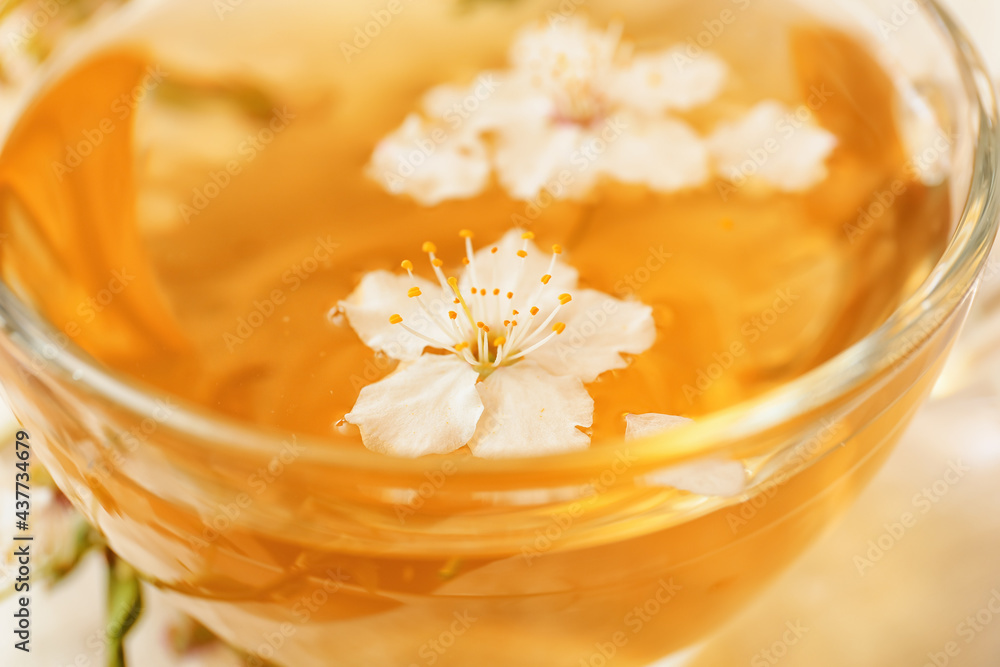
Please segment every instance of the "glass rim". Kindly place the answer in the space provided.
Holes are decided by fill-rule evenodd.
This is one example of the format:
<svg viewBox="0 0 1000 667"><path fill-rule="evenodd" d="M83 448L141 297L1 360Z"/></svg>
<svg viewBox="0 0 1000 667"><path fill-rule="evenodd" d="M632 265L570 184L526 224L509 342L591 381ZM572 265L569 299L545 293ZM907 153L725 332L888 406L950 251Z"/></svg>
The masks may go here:
<svg viewBox="0 0 1000 667"><path fill-rule="evenodd" d="M678 431L628 443L630 453L655 468L717 452L719 444L735 438L747 438L822 408L878 375L890 363L889 354L917 331L923 332L922 342L942 325L941 310L954 311L961 299L947 300L959 291L964 297L972 290L986 263L1000 219L1000 119L997 112L997 98L980 56L963 30L937 0L929 0L922 8L948 41L973 112L970 126L979 130L968 197L944 253L924 281L893 312L882 325L834 357L798 377L759 396L709 414ZM5 282L0 282L0 322L6 339L24 353L48 352L44 369L37 371L83 387L94 397L125 410L139 420L154 418L163 427L222 449L273 457L291 437L304 447L301 462L388 474L420 474L440 468L441 457L399 458L338 444L336 438L297 434L289 430L250 424L206 409L175 395L143 387L127 375L105 368L71 342L63 346L54 341L52 326L16 297ZM586 450L535 458L489 459L462 457L462 475L495 475L556 468L570 474L599 468L620 451L621 438L609 438ZM175 406L165 418L156 416L166 398Z"/></svg>

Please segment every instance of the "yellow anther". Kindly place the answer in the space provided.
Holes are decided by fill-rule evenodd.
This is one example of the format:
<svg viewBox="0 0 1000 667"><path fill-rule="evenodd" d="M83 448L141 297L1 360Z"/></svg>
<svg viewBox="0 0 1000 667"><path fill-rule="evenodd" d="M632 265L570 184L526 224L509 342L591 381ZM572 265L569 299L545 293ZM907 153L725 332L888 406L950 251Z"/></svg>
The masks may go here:
<svg viewBox="0 0 1000 667"><path fill-rule="evenodd" d="M436 245L433 243L428 241L423 243L422 247L422 251L426 253L436 253L437 251Z"/></svg>
<svg viewBox="0 0 1000 667"><path fill-rule="evenodd" d="M564 332L566 328L565 323L559 322L553 325L552 329L556 334L560 334Z"/></svg>
<svg viewBox="0 0 1000 667"><path fill-rule="evenodd" d="M508 299L512 299L514 295L513 292L508 292L506 296L507 296Z"/></svg>
<svg viewBox="0 0 1000 667"><path fill-rule="evenodd" d="M488 334L490 330L490 328L489 326L484 324L482 328L484 332Z"/></svg>
<svg viewBox="0 0 1000 667"><path fill-rule="evenodd" d="M542 283L547 285L551 279L552 275L546 274L541 279Z"/></svg>
<svg viewBox="0 0 1000 667"><path fill-rule="evenodd" d="M499 336L501 337L497 337L494 341L494 346L499 347L506 343L506 338L502 336Z"/></svg>
<svg viewBox="0 0 1000 667"><path fill-rule="evenodd" d="M411 298L417 297L423 295L419 287L413 287L408 290L407 296Z"/></svg>
<svg viewBox="0 0 1000 667"><path fill-rule="evenodd" d="M413 263L409 260L404 260L401 262L401 266L404 270L411 271L412 271L414 267Z"/></svg>
<svg viewBox="0 0 1000 667"><path fill-rule="evenodd" d="M511 326L512 328L518 326L518 323L515 319L513 322L512 320Z"/></svg>
<svg viewBox="0 0 1000 667"><path fill-rule="evenodd" d="M561 245L557 244L556 244L552 246L552 250L554 254L561 254L563 250Z"/></svg>
<svg viewBox="0 0 1000 667"><path fill-rule="evenodd" d="M450 319L455 320L456 320L458 316L457 312L453 311L449 311L449 315Z"/></svg>
<svg viewBox="0 0 1000 667"><path fill-rule="evenodd" d="M444 264L443 260L439 258L434 258L431 263L435 267L439 268L443 266Z"/></svg>
<svg viewBox="0 0 1000 667"><path fill-rule="evenodd" d="M456 305L461 303L461 300L457 298L453 300L453 303L456 304Z"/></svg>
<svg viewBox="0 0 1000 667"><path fill-rule="evenodd" d="M461 261L463 265L469 265L470 263L470 259L469 261L468 257L463 257Z"/></svg>
<svg viewBox="0 0 1000 667"><path fill-rule="evenodd" d="M523 259L527 257L527 252L524 250L518 250L517 252L517 256Z"/></svg>
<svg viewBox="0 0 1000 667"><path fill-rule="evenodd" d="M487 293L485 289L481 289L480 288L479 293L481 296L485 296Z"/></svg>
<svg viewBox="0 0 1000 667"><path fill-rule="evenodd" d="M572 296L568 293L564 293L559 296L559 298L560 304L564 305L568 303L572 300Z"/></svg>
<svg viewBox="0 0 1000 667"><path fill-rule="evenodd" d="M537 307L532 307L530 310L531 315L534 316L539 312L539 308Z"/></svg>
<svg viewBox="0 0 1000 667"><path fill-rule="evenodd" d="M519 315L519 311L515 309L515 310L512 311L512 315L516 316Z"/></svg>
<svg viewBox="0 0 1000 667"><path fill-rule="evenodd" d="M493 295L496 296L497 296L500 294L500 290L497 288L496 287L493 291Z"/></svg>
<svg viewBox="0 0 1000 667"><path fill-rule="evenodd" d="M492 254L496 254L498 251L498 247L494 247L490 249Z"/></svg>
<svg viewBox="0 0 1000 667"><path fill-rule="evenodd" d="M522 234L522 239L527 240L532 240L535 238L535 234L529 231L527 231Z"/></svg>
<svg viewBox="0 0 1000 667"><path fill-rule="evenodd" d="M470 344L465 341L464 341L457 343L455 346L455 350L459 352L469 348Z"/></svg>
<svg viewBox="0 0 1000 667"><path fill-rule="evenodd" d="M478 291L477 288L473 287L471 287L470 290L471 295L474 296L476 295Z"/></svg>
<svg viewBox="0 0 1000 667"><path fill-rule="evenodd" d="M398 314L393 314L389 319L390 324L398 324L403 322L403 318Z"/></svg>
<svg viewBox="0 0 1000 667"><path fill-rule="evenodd" d="M463 238L469 238L469 239L473 238L474 234L471 230L465 229L464 229L459 232L459 236Z"/></svg>
<svg viewBox="0 0 1000 667"><path fill-rule="evenodd" d="M506 327L510 326L510 320L504 320L504 326Z"/></svg>
<svg viewBox="0 0 1000 667"><path fill-rule="evenodd" d="M482 329L486 326L484 322L480 321L478 322L477 323L477 327L481 329Z"/></svg>

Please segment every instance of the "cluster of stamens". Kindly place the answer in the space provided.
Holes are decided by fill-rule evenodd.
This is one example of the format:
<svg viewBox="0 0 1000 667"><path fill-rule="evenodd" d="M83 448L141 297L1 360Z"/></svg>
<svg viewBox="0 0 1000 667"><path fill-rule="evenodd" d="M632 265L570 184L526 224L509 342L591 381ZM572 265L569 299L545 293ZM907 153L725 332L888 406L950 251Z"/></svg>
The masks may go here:
<svg viewBox="0 0 1000 667"><path fill-rule="evenodd" d="M508 289L482 287L486 284L496 285L500 280L497 260L499 248L491 248L492 266L477 266L471 240L474 233L463 229L459 235L465 239L466 257L462 259L472 283L467 295L462 295L457 278L446 276L442 269L444 262L436 256L437 248L432 242L424 242L422 250L428 255L431 265L445 296L455 306L445 314L433 312L425 302L420 287L410 287L407 296L416 300L421 310L443 335L440 339L426 335L408 326L399 314L393 314L389 321L436 348L451 352L467 362L483 374L523 358L565 331L566 323L554 321L560 309L572 300L571 294L560 294L557 304L546 317L538 317L541 311L537 305L530 305L525 313L520 312L514 304L537 304L548 287L562 247L554 244L548 270L540 279L537 287L527 300L523 300L513 291L522 281L530 241L535 237L531 232L522 233L523 247L516 253L519 260L515 275L507 277ZM413 263L405 259L401 265L413 279ZM480 271L491 269L491 283L482 282Z"/></svg>

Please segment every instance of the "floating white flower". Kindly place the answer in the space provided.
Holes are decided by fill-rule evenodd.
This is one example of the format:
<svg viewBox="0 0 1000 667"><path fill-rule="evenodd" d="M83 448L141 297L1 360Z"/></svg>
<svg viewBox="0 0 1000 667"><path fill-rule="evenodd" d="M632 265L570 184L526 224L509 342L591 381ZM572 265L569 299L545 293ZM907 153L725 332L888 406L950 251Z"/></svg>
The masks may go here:
<svg viewBox="0 0 1000 667"><path fill-rule="evenodd" d="M482 73L467 87L444 84L431 89L424 95L422 113L410 113L401 126L377 144L368 166L368 174L394 195L408 195L426 207L451 199L474 197L490 186L493 177L514 199L533 200L545 191L555 199L578 199L588 194L601 180L648 186L650 190L667 193L704 185L715 174L741 185L751 171L755 181L785 191L808 189L826 177L825 161L836 142L832 135L808 120L800 120L778 102L766 101L723 123L715 133L705 138L677 115L716 100L727 83L728 66L711 52L691 60L681 46L645 53L634 53L631 45L623 41L619 24L602 31L593 29L581 17L550 24L531 25L518 33L510 49L508 69ZM764 160L745 168L756 154Z"/></svg>
<svg viewBox="0 0 1000 667"><path fill-rule="evenodd" d="M585 431L592 425L593 401L584 386L606 371L625 367L629 363L622 355L639 355L653 344L656 334L651 308L636 301L622 301L594 289L577 289L578 272L562 260L562 248L554 245L550 254L539 251L531 233L509 232L494 246L474 252L469 231L463 231L467 253L458 277L448 277L432 243L423 244L438 283L414 275L411 261L402 262L406 276L380 270L364 275L358 288L340 305L353 329L370 348L403 362L386 378L365 387L345 421L359 426L365 447L378 452L409 457L454 451L466 444L479 457L537 456L587 448L591 439Z"/></svg>

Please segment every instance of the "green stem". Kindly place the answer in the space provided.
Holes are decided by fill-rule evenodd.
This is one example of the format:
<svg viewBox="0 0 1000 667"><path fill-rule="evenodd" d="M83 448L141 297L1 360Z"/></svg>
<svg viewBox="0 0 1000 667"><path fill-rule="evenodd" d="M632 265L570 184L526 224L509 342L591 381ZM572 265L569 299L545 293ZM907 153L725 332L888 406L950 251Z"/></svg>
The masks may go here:
<svg viewBox="0 0 1000 667"><path fill-rule="evenodd" d="M107 614L106 634L108 651L107 667L126 667L125 650L125 638L136 622L143 608L140 579L133 568L119 558L111 550L106 548L105 555L108 567Z"/></svg>

